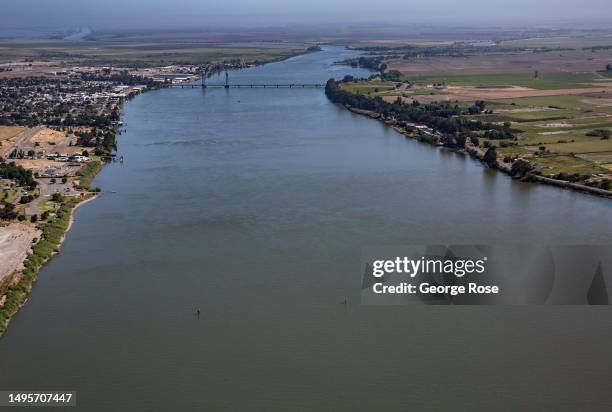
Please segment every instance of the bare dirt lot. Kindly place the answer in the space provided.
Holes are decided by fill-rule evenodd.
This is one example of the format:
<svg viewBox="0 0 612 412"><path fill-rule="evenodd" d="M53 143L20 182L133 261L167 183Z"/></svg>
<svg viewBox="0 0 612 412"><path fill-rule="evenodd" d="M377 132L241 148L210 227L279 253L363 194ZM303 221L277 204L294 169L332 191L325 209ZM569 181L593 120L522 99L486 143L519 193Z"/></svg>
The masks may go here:
<svg viewBox="0 0 612 412"><path fill-rule="evenodd" d="M34 227L24 224L12 224L5 227L0 227L0 285L4 283L11 275L18 271L23 269L23 263L26 256L30 249L33 239L40 236L40 231Z"/></svg>
<svg viewBox="0 0 612 412"><path fill-rule="evenodd" d="M19 136L25 129L24 127L4 126L0 126L0 156L4 156L13 146Z"/></svg>
<svg viewBox="0 0 612 412"><path fill-rule="evenodd" d="M60 144L66 142L66 137L64 133L57 131L49 129L43 129L33 136L31 140L32 143L47 144Z"/></svg>
<svg viewBox="0 0 612 412"><path fill-rule="evenodd" d="M71 140L65 133L47 128L43 128L30 138L26 145L36 147L36 151L45 151L45 153L49 153L58 152L62 154L68 154L68 155L82 152L83 148L69 145Z"/></svg>
<svg viewBox="0 0 612 412"><path fill-rule="evenodd" d="M42 177L52 177L75 176L77 172L81 169L81 165L77 166L66 162L61 162L45 159L38 159L34 160L30 159L15 159L14 162L23 168L31 170Z"/></svg>
<svg viewBox="0 0 612 412"><path fill-rule="evenodd" d="M0 78L20 78L34 76L55 76L56 72L64 71L66 69L56 62L46 61L34 61L32 62L19 62L1 63L0 68L4 70L0 72ZM6 49L0 46L0 61L3 60L2 55Z"/></svg>
<svg viewBox="0 0 612 412"><path fill-rule="evenodd" d="M25 129L24 127L16 126L0 126L0 141L2 141L15 137Z"/></svg>

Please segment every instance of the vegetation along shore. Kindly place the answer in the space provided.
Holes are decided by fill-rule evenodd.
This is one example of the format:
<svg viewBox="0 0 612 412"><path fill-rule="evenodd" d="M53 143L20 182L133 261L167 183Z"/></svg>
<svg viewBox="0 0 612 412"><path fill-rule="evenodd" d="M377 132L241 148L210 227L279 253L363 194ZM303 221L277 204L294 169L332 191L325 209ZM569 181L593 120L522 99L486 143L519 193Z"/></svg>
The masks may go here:
<svg viewBox="0 0 612 412"><path fill-rule="evenodd" d="M440 84L418 83L413 81L387 78L383 66L382 73L367 79L358 79L348 76L339 81L330 78L326 85L326 95L333 102L343 105L353 112L380 120L407 136L434 145L465 153L479 159L489 167L498 169L524 181L538 182L590 193L601 196L612 197L612 171L604 158L612 148L609 140L610 132L599 123L607 121L607 115L588 117L581 117L583 127L575 134L565 137L565 116L559 117L554 113L556 109L550 109L548 118L528 126L512 115L539 114L537 107L531 110L514 102L489 101L483 99L490 90L473 88L468 90ZM543 96L553 96L556 102L571 102L575 99L584 99L583 95L567 95L569 90L563 89ZM474 100L444 99L452 90L482 97ZM581 146L589 146L585 154L570 152ZM533 90L517 90L509 86L517 94ZM502 93L507 89L495 89Z"/></svg>

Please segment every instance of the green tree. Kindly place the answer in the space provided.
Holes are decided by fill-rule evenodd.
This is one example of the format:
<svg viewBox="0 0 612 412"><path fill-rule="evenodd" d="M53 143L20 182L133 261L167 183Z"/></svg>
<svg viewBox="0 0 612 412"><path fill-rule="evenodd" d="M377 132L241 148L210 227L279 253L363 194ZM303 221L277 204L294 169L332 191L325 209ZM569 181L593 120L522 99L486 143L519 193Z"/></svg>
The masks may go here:
<svg viewBox="0 0 612 412"><path fill-rule="evenodd" d="M3 207L1 208L0 209L0 219L5 220L11 220L16 218L17 216L16 208L14 204L6 202L2 202Z"/></svg>
<svg viewBox="0 0 612 412"><path fill-rule="evenodd" d="M528 162L522 159L519 159L514 162L513 162L511 170L511 175L516 178L522 178L524 177L533 170L533 166Z"/></svg>
<svg viewBox="0 0 612 412"><path fill-rule="evenodd" d="M482 161L490 167L497 167L497 154L495 146L491 146L487 151L485 154Z"/></svg>
<svg viewBox="0 0 612 412"><path fill-rule="evenodd" d="M381 63L379 67L381 78L384 78L385 76L385 71L387 68L388 67L386 63Z"/></svg>

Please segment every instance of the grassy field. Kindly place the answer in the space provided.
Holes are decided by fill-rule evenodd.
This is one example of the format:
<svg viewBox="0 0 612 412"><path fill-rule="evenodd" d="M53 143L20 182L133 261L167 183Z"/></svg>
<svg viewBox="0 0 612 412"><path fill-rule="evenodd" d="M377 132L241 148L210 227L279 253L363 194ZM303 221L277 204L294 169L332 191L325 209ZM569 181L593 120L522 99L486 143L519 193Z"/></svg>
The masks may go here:
<svg viewBox="0 0 612 412"><path fill-rule="evenodd" d="M544 177L552 177L557 175L560 173L586 175L591 175L597 173L607 172L597 165L585 160L575 157L564 155L552 155L548 156L541 156L537 158L537 163L542 167L541 172Z"/></svg>
<svg viewBox="0 0 612 412"><path fill-rule="evenodd" d="M76 188L91 190L91 184L94 178L100 170L102 166L102 162L98 160L94 160L86 164L78 173L78 178L79 182Z"/></svg>
<svg viewBox="0 0 612 412"><path fill-rule="evenodd" d="M342 86L343 88L353 93L361 94L374 95L389 95L388 91L390 92L395 90L395 83L389 82L360 82L356 83L348 83Z"/></svg>
<svg viewBox="0 0 612 412"><path fill-rule="evenodd" d="M608 163L612 163L612 140L588 135L591 131L600 129L612 131L612 107L592 104L592 99L586 102L585 96L573 95L571 96L555 96L497 100L490 103L499 121L509 121L513 123L513 128L519 131L516 150L524 149L523 153L516 153L541 167L542 174L546 176L554 176L560 173L587 175L602 174L609 174L610 170L605 167ZM545 155L538 151L540 147L545 147Z"/></svg>
<svg viewBox="0 0 612 412"><path fill-rule="evenodd" d="M559 143L546 145L547 149L554 153L566 154L573 153L577 154L584 153L598 153L612 151L612 140L607 140L585 140L578 142Z"/></svg>

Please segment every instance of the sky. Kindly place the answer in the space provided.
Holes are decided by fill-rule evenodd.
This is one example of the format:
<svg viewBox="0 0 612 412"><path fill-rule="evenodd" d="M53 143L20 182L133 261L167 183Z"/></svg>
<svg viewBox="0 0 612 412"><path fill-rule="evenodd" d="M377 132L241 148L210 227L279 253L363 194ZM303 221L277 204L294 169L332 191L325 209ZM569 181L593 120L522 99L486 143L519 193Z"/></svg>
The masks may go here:
<svg viewBox="0 0 612 412"><path fill-rule="evenodd" d="M247 0L2 0L0 26L15 28L76 26L109 27L185 27L239 25L254 26L291 24L332 23L338 22L351 23L406 23L419 22L468 24L525 23L580 20L585 21L594 20L612 23L612 8L609 0L409 0Z"/></svg>

